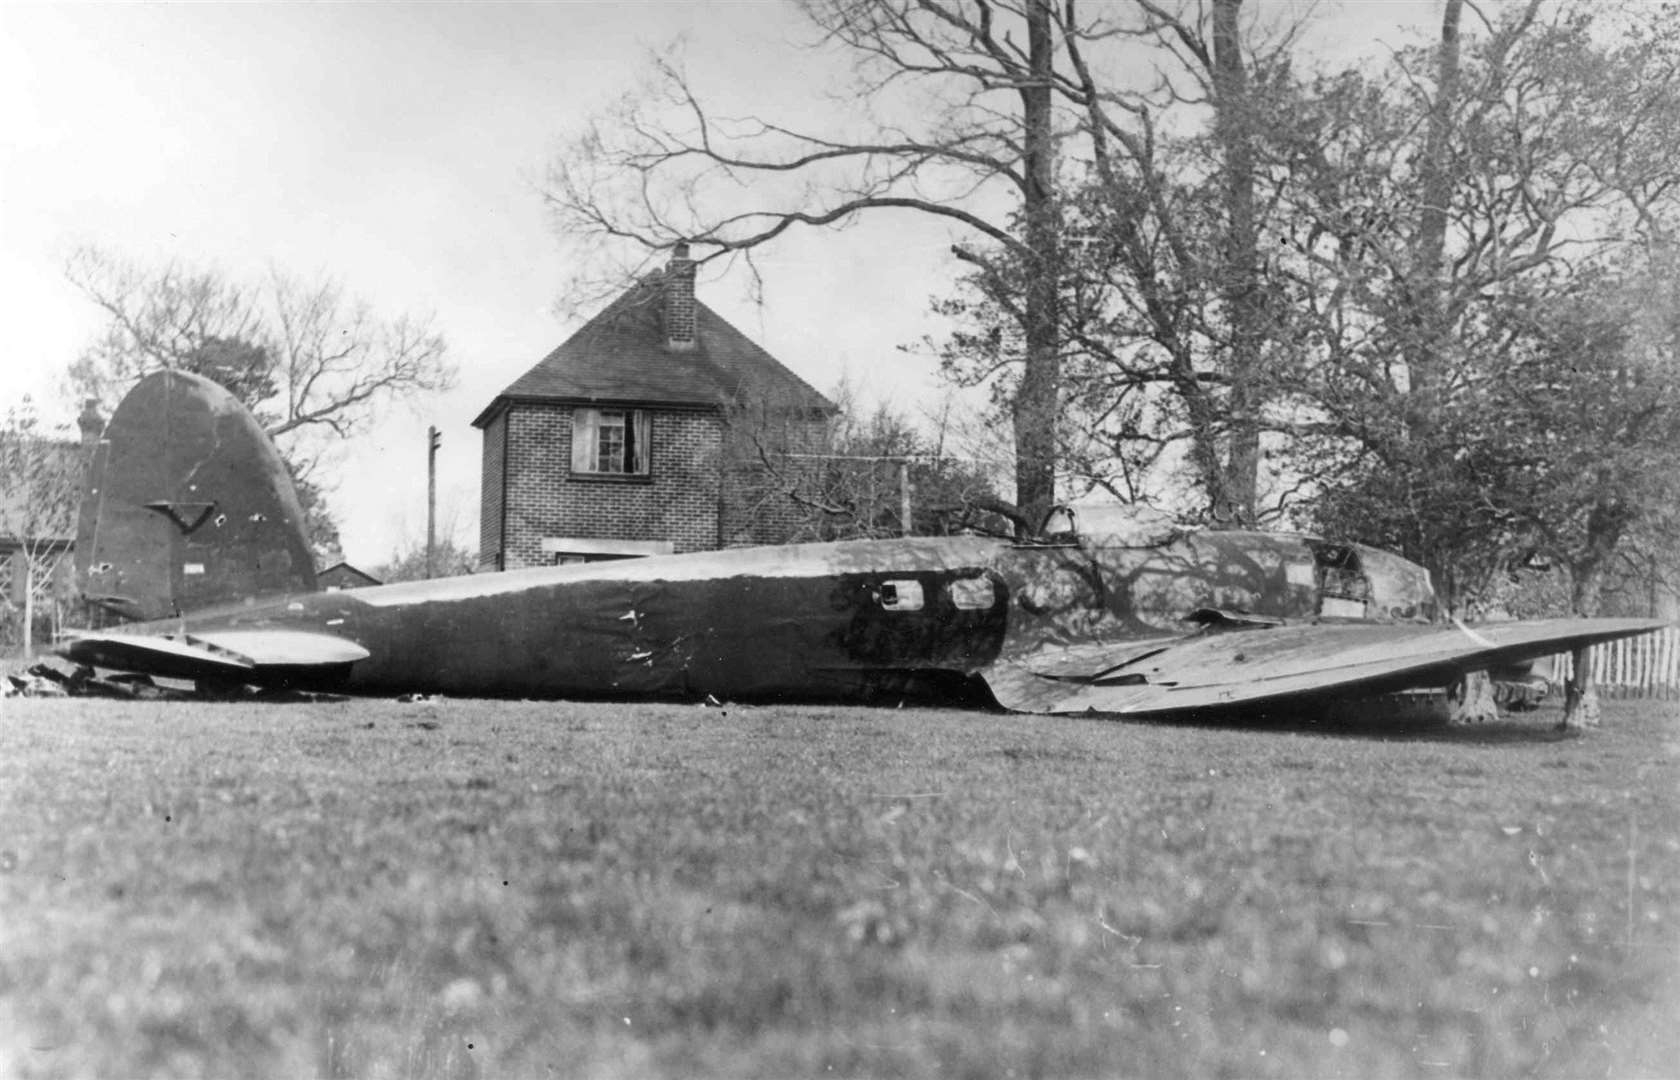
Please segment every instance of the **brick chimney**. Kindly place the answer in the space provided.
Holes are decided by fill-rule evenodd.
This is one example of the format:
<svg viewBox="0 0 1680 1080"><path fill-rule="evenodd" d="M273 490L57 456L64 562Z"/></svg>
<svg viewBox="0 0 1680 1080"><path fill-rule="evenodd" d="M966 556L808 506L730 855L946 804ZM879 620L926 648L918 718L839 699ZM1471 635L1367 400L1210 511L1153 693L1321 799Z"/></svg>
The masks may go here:
<svg viewBox="0 0 1680 1080"><path fill-rule="evenodd" d="M696 346L696 311L695 290L696 264L690 257L690 248L686 242L679 242L672 248L672 255L663 277L663 300L662 315L667 349L671 351L690 351Z"/></svg>
<svg viewBox="0 0 1680 1080"><path fill-rule="evenodd" d="M81 442L85 446L91 446L99 440L105 427L105 422L98 409L98 399L89 398L84 401L84 408L78 418Z"/></svg>

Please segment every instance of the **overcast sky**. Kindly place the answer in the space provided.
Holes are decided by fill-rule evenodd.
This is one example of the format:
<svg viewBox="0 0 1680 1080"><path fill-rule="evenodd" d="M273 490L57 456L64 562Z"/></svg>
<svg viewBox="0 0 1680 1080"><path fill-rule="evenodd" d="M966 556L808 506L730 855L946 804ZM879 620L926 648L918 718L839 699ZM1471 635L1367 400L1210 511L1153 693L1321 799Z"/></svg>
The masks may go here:
<svg viewBox="0 0 1680 1080"><path fill-rule="evenodd" d="M99 315L62 277L64 256L83 243L156 266L173 259L255 281L272 265L304 277L333 276L384 314L434 312L460 370L459 389L410 411L398 410L347 451L330 493L349 560L368 568L425 532L424 428L433 422L445 433L440 458L440 512L476 547L480 440L471 418L576 327L551 313L565 267L536 190L560 139L635 83L647 54L683 34L696 81L762 96L781 115L799 116L806 91L828 88L837 73L797 43L809 35L789 5L773 0L616 3L44 4L0 3L0 302L8 316L0 367L0 410L30 392L40 402L60 401L63 371L100 327ZM938 397L933 361L897 350L939 329L926 316L929 297L949 292L948 229L898 218L832 234L792 236L764 257L764 305L751 304L742 279L702 282L701 297L819 389L829 390L845 372L875 398L891 398L912 411ZM1440 0L1346 0L1322 5L1321 49L1358 50L1401 41L1401 28L1437 21Z"/></svg>

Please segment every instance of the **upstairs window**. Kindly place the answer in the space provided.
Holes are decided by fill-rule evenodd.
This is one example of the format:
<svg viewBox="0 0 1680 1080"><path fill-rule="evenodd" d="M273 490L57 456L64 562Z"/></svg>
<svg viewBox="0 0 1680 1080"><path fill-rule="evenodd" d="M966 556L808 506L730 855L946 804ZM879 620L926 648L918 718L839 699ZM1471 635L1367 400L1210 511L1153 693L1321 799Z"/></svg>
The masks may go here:
<svg viewBox="0 0 1680 1080"><path fill-rule="evenodd" d="M618 476L647 476L649 472L649 437L650 419L646 410L579 408L573 411L572 450L572 472L579 474Z"/></svg>

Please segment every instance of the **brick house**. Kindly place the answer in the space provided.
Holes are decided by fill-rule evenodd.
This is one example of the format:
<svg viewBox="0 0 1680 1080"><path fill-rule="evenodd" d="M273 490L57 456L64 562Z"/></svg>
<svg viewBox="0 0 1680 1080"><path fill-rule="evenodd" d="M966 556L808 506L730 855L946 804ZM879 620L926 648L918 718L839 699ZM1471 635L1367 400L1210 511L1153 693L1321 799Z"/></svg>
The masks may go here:
<svg viewBox="0 0 1680 1080"><path fill-rule="evenodd" d="M480 568L505 569L572 561L703 550L744 544L784 542L792 533L799 508L772 484L754 483L789 452L817 446L834 405L694 296L695 269L686 245L678 245L668 266L635 285L497 396L472 423L483 431Z"/></svg>

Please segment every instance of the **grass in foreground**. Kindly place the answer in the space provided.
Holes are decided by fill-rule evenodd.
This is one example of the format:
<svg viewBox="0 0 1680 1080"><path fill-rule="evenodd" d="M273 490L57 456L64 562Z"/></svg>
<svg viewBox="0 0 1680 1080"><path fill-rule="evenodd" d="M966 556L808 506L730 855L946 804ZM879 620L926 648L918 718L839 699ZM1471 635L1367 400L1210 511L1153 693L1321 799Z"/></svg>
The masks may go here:
<svg viewBox="0 0 1680 1080"><path fill-rule="evenodd" d="M1475 730L1349 734L1052 720L956 711L494 703L243 705L8 700L0 726L0 1075L57 1076L1132 1076L1662 1076L1674 1072L1680 909L1680 726L1670 704L1608 703L1606 729L1583 738L1554 736L1555 712Z"/></svg>

